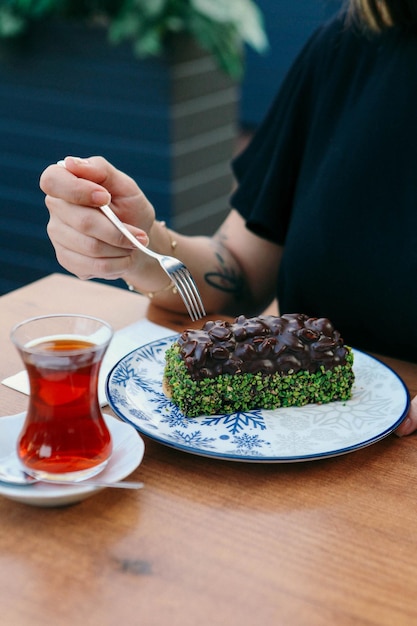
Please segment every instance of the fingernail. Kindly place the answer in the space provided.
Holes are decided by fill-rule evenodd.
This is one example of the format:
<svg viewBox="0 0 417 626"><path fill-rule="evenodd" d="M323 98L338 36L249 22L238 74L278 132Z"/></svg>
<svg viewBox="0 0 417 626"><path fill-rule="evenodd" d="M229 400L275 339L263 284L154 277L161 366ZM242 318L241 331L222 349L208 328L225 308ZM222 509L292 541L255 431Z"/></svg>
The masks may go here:
<svg viewBox="0 0 417 626"><path fill-rule="evenodd" d="M91 162L87 159L79 157L71 156L67 157L65 157L71 159L74 163L79 164L84 164L82 165L88 164Z"/></svg>
<svg viewBox="0 0 417 626"><path fill-rule="evenodd" d="M111 200L111 197L109 193L103 190L97 190L92 192L91 196L92 204L95 206L102 206L106 204L109 204Z"/></svg>
<svg viewBox="0 0 417 626"><path fill-rule="evenodd" d="M147 247L149 244L149 238L147 234L143 231L143 233L136 235L136 237L141 244Z"/></svg>

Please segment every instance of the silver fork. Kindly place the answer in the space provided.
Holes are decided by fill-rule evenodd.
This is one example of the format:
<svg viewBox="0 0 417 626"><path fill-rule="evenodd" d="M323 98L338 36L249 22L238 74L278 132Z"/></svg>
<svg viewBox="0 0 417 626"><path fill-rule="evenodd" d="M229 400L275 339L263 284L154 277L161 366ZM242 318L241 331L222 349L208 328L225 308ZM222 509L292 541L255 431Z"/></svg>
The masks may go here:
<svg viewBox="0 0 417 626"><path fill-rule="evenodd" d="M166 273L175 286L185 305L189 315L193 321L197 321L206 315L205 311L198 289L192 276L186 266L179 260L171 256L158 254L143 245L133 236L108 205L104 205L99 208L106 216L130 242L143 252L158 261L161 267Z"/></svg>

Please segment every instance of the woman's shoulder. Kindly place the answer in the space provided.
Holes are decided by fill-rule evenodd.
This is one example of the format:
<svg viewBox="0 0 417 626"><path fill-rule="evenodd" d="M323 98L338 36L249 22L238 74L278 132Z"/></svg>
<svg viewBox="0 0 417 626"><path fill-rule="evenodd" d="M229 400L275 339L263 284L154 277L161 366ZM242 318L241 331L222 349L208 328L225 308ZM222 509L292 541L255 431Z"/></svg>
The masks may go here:
<svg viewBox="0 0 417 626"><path fill-rule="evenodd" d="M360 31L358 27L349 22L345 12L340 12L328 21L324 23L315 30L305 46L302 53L302 61L310 64L321 72L324 65L351 64L353 63L358 54L366 54L366 48L373 45L373 38Z"/></svg>

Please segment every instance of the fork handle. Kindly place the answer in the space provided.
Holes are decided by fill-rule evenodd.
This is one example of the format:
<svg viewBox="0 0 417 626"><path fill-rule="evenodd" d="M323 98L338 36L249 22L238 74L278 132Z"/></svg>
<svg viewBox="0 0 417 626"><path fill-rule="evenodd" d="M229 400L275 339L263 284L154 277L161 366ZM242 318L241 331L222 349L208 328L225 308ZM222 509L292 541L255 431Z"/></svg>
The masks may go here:
<svg viewBox="0 0 417 626"><path fill-rule="evenodd" d="M104 214L129 241L139 249L146 254L151 257L158 260L161 256L154 252L139 242L126 227L108 205L104 205L99 208Z"/></svg>

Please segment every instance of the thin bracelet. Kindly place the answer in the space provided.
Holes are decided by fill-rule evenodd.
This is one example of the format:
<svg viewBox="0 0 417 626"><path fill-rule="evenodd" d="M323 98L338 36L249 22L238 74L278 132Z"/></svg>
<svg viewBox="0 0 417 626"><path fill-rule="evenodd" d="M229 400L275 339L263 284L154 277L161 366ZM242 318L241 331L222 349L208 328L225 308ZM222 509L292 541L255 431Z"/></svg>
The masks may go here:
<svg viewBox="0 0 417 626"><path fill-rule="evenodd" d="M174 239L172 239L169 229L168 229L165 221L159 221L159 223L166 231L168 235L171 249L174 250L175 250L178 244L178 242Z"/></svg>
<svg viewBox="0 0 417 626"><path fill-rule="evenodd" d="M129 291L148 297L149 299L153 299L154 296L165 291L168 291L172 289L172 293L175 294L177 293L177 287L170 282L170 284L163 288L159 290L150 292L142 292L137 289L131 284L126 281L125 281Z"/></svg>
<svg viewBox="0 0 417 626"><path fill-rule="evenodd" d="M178 293L177 288L171 281L168 285L161 289L156 291L146 292L141 292L138 290L131 284L125 281L129 291L134 292L147 297L152 300L154 296L160 293L171 290L173 294ZM171 238L170 233L166 225L166 221L159 221L160 225L165 228L169 238L171 250L175 250L177 246L177 241Z"/></svg>

